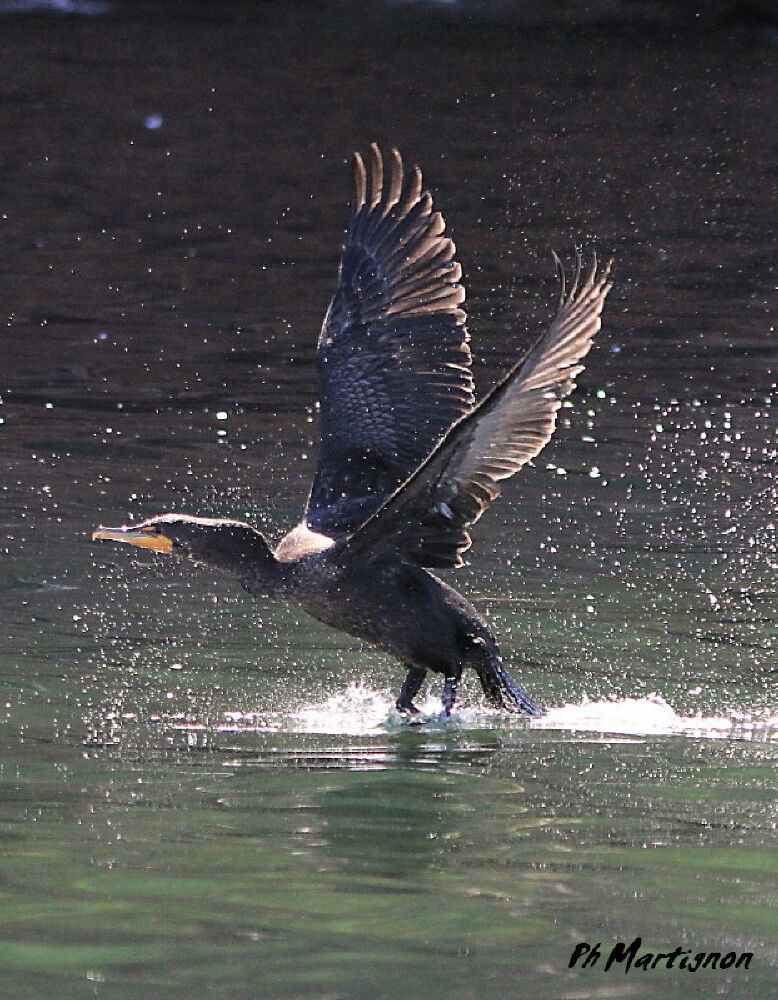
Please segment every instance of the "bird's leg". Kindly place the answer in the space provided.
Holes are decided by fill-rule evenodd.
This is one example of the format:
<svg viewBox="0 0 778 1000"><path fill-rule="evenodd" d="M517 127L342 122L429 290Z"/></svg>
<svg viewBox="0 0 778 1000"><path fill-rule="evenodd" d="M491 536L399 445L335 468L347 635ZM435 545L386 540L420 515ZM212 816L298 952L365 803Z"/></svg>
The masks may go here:
<svg viewBox="0 0 778 1000"><path fill-rule="evenodd" d="M416 715L419 711L413 703L413 699L418 693L423 683L426 676L426 670L415 666L409 665L407 674L396 702L396 708L402 712L407 712L411 715Z"/></svg>
<svg viewBox="0 0 778 1000"><path fill-rule="evenodd" d="M455 674L445 677L442 699L444 713L447 717L451 714L456 698L458 685L461 675L461 667Z"/></svg>

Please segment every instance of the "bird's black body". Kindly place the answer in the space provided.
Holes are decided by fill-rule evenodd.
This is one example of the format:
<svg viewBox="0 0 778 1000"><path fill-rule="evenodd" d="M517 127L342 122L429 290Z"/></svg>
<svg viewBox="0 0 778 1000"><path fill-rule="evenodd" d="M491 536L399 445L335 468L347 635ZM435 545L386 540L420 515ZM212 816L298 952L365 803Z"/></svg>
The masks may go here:
<svg viewBox="0 0 778 1000"><path fill-rule="evenodd" d="M502 668L496 641L488 626L471 603L450 586L422 568L404 561L388 560L368 566L346 567L329 550L318 557L323 565L334 567L328 583L314 590L303 584L300 592L290 597L315 618L369 642L396 657L406 665L411 675L410 685L417 681L415 689L407 688L405 697L398 698L398 707L413 711L412 701L428 669L445 676L444 709L451 710L462 669L468 667L476 670L492 703L541 715L539 706L511 680ZM298 576L319 581L329 575L326 571L309 574L301 565Z"/></svg>
<svg viewBox="0 0 778 1000"><path fill-rule="evenodd" d="M344 248L338 287L326 316L318 347L322 394L321 449L306 516L273 550L255 528L237 521L167 514L135 526L95 531L94 536L185 555L236 576L247 591L261 598L285 600L325 623L371 643L401 660L408 672L396 705L415 714L414 699L429 669L444 676L443 708L450 713L463 668L474 669L491 704L537 716L542 711L502 666L496 640L474 606L427 568L459 566L470 541L468 530L499 492L498 483L535 456L552 435L560 399L570 392L598 326L608 288L608 269L598 276L595 264L584 281L578 269L570 292L563 287L558 312L548 331L482 402L475 407L459 265L417 169L406 174L395 151L387 178L378 148L372 146L369 175L358 155L355 159L357 201Z"/></svg>

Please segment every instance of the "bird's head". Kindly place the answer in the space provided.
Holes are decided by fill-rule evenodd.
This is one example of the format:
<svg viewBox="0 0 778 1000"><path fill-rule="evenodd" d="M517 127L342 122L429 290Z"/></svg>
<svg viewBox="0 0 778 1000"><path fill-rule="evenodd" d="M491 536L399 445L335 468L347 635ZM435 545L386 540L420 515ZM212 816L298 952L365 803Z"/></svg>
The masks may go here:
<svg viewBox="0 0 778 1000"><path fill-rule="evenodd" d="M122 542L163 553L175 553L236 575L250 589L264 589L250 586L265 579L277 563L264 536L249 524L234 520L167 513L136 524L113 528L101 526L93 532L92 539Z"/></svg>

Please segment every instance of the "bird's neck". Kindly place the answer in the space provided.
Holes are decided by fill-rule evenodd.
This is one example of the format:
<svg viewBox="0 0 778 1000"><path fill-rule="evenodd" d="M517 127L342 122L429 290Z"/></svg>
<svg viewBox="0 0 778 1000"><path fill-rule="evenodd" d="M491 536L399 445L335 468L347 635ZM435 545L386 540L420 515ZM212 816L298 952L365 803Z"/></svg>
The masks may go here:
<svg viewBox="0 0 778 1000"><path fill-rule="evenodd" d="M283 567L276 558L263 535L255 531L256 540L252 539L252 543L250 557L241 562L237 569L237 574L242 585L253 595L270 597L275 596L282 588L284 581Z"/></svg>
<svg viewBox="0 0 778 1000"><path fill-rule="evenodd" d="M265 537L250 525L240 522L223 521L218 524L215 531L200 538L192 548L192 556L197 561L236 577L245 588L253 593L271 595L282 585L282 567L276 559Z"/></svg>

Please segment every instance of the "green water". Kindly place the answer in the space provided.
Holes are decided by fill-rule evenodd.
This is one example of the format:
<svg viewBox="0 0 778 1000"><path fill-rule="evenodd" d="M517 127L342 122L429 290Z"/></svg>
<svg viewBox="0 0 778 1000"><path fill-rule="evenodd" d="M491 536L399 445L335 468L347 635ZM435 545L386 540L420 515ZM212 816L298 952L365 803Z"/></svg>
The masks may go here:
<svg viewBox="0 0 778 1000"><path fill-rule="evenodd" d="M2 299L0 545L0 999L5 1000L170 1000L184 996L231 1000L401 1000L412 993L434 1000L631 1000L722 996L763 1000L776 995L775 624L775 358L771 227L774 41L768 34L526 33L369 17L290 4L232 10L201 3L190 10L88 19L7 18L0 78L10 119L4 138ZM552 444L478 524L471 565L451 578L491 620L512 670L551 711L551 729L485 710L471 680L449 725L435 718L437 687L425 692L426 724L403 726L390 712L400 665L287 609L250 601L228 582L156 557L89 544L91 528L172 509L251 518L275 538L300 515L314 463L315 337L334 279L349 187L343 157L375 138L399 144L408 160L419 160L456 237L465 273L481 393L549 316L555 294L549 250L591 240L618 262L604 330ZM603 968L612 946L640 937L642 952L752 953L748 969ZM567 967L579 943L600 944L598 965Z"/></svg>
<svg viewBox="0 0 778 1000"><path fill-rule="evenodd" d="M728 738L545 731L480 708L471 684L452 723L412 727L390 720L390 693L400 674L381 658L313 625L301 628L288 612L256 608L203 574L182 589L172 569L157 570L143 557L120 570L99 560L88 576L96 635L67 628L53 641L51 598L22 585L3 594L4 608L24 594L39 620L27 634L28 647L2 660L10 677L0 781L2 920L0 995L11 998L171 997L185 991L208 997L402 997L410 984L430 997L601 997L771 996L775 970L775 729L751 726ZM643 950L754 953L749 970L650 970L567 969L575 945L600 942L602 951L640 936ZM623 680L625 656L593 669L563 667L573 640L538 625L545 667L526 665L521 676L553 706L575 687L636 696L644 685ZM679 672L659 685L677 709L692 713L699 701ZM526 612L495 600L501 632L510 636L527 626ZM637 646L632 663L652 664L657 680L667 664L643 649L638 623L621 639ZM588 641L608 645L614 614L589 627ZM714 659L703 704L721 702ZM764 695L740 680L738 698L755 706ZM576 598L572 590L547 604L546 618ZM101 621L106 593L113 596L111 622ZM511 660L522 655L508 640Z"/></svg>
<svg viewBox="0 0 778 1000"><path fill-rule="evenodd" d="M756 743L577 736L513 731L399 732L381 737L211 733L205 745L184 746L176 733L154 724L134 730L126 748L86 748L73 739L16 741L12 763L2 767L2 989L7 997L167 997L190 991L207 997L274 996L400 997L410 984L432 997L533 996L679 997L695 995L769 996L774 977L775 860L772 749ZM688 973L566 969L578 941L628 942L638 935L651 951L752 951L751 970Z"/></svg>

